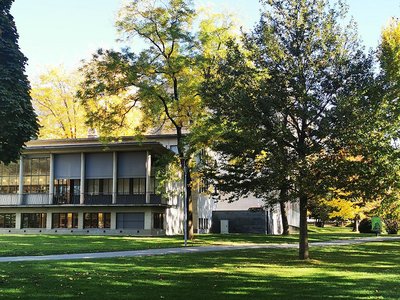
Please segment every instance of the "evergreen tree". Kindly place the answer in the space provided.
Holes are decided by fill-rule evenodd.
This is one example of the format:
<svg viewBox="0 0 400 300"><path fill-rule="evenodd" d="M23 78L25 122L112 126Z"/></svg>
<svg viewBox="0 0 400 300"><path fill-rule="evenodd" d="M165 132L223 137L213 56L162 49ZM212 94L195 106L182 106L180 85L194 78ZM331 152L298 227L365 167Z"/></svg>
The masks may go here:
<svg viewBox="0 0 400 300"><path fill-rule="evenodd" d="M10 12L11 5L14 0L2 0L0 3L0 161L7 163L17 160L24 143L36 137L38 129L36 115L33 109L29 93L30 87L27 77L24 73L27 60L21 52L18 46L18 36L15 24Z"/></svg>

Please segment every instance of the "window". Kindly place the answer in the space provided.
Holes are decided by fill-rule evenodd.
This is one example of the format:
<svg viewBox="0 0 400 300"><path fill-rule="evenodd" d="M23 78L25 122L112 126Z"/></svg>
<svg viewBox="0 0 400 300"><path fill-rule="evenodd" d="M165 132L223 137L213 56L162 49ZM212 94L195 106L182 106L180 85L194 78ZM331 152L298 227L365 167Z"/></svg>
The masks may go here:
<svg viewBox="0 0 400 300"><path fill-rule="evenodd" d="M154 213L153 216L153 228L156 229L164 229L164 213Z"/></svg>
<svg viewBox="0 0 400 300"><path fill-rule="evenodd" d="M47 214L45 213L25 213L21 214L21 227L24 228L46 228L46 222Z"/></svg>
<svg viewBox="0 0 400 300"><path fill-rule="evenodd" d="M0 228L15 228L15 224L16 214L10 213L3 213L5 214L0 214Z"/></svg>
<svg viewBox="0 0 400 300"><path fill-rule="evenodd" d="M58 205L59 204L72 204L74 203L73 199L79 197L80 193L80 179L57 179L55 180L54 181L54 190L55 194L54 195L57 200Z"/></svg>
<svg viewBox="0 0 400 300"><path fill-rule="evenodd" d="M170 147L169 147L171 151L172 151L176 154L178 154L178 146L176 145L170 145Z"/></svg>
<svg viewBox="0 0 400 300"><path fill-rule="evenodd" d="M89 195L111 195L112 193L112 179L87 179L86 184L86 190Z"/></svg>
<svg viewBox="0 0 400 300"><path fill-rule="evenodd" d="M141 194L145 194L146 188L146 179L144 178L121 178L117 180L119 181L117 186L119 195L124 195Z"/></svg>
<svg viewBox="0 0 400 300"><path fill-rule="evenodd" d="M24 158L23 162L24 172L24 176L23 189L24 193L28 193L29 194L33 193L38 194L49 193L49 168L50 170L49 161L48 157L41 158Z"/></svg>
<svg viewBox="0 0 400 300"><path fill-rule="evenodd" d="M207 218L199 218L198 221L199 225L198 223L198 229L207 230L209 229L209 219Z"/></svg>
<svg viewBox="0 0 400 300"><path fill-rule="evenodd" d="M78 228L78 214L76 213L53 213L52 216L52 228Z"/></svg>
<svg viewBox="0 0 400 300"><path fill-rule="evenodd" d="M9 165L5 165L2 163L0 163L0 194L17 194L19 189L19 163L10 163Z"/></svg>
<svg viewBox="0 0 400 300"><path fill-rule="evenodd" d="M84 228L110 228L111 214L109 213L84 213Z"/></svg>

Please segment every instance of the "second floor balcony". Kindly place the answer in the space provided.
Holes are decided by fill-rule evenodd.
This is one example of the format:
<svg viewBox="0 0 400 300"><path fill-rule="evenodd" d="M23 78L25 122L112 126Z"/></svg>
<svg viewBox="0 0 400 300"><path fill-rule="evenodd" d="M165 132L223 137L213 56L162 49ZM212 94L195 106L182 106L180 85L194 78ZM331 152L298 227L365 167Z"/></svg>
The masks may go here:
<svg viewBox="0 0 400 300"><path fill-rule="evenodd" d="M33 193L31 194L23 194L21 198L19 194L0 194L0 206L24 206L47 205L135 205L158 204L167 204L160 195L150 194L150 203L146 203L146 194L117 194L114 203L112 194L96 194L90 193L84 194L83 203L80 202L82 196L78 195L55 194L52 198L48 193Z"/></svg>

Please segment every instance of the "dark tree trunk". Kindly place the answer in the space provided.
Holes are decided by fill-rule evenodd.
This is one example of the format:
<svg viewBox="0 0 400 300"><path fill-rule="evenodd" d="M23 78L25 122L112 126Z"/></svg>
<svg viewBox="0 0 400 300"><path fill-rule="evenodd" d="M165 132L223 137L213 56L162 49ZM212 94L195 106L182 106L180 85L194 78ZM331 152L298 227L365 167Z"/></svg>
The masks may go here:
<svg viewBox="0 0 400 300"><path fill-rule="evenodd" d="M186 179L185 192L185 197L184 201L185 201L187 219L185 224L184 224L188 239L193 240L194 236L193 221L193 203L192 198L191 179L191 175L188 161L185 157L183 149L182 136L182 127L176 126L177 138L178 150L181 166L182 171Z"/></svg>
<svg viewBox="0 0 400 300"><path fill-rule="evenodd" d="M282 230L282 235L289 235L289 226L287 216L286 209L285 205L287 201L287 191L288 193L286 186L282 186L280 192L280 197L279 201L281 214L282 227L283 231Z"/></svg>
<svg viewBox="0 0 400 300"><path fill-rule="evenodd" d="M187 171L186 178L187 178L186 185L186 199L185 199L187 206L186 205L187 211L187 222L186 226L188 235L188 239L193 240L194 238L193 216L193 203L192 198L191 179L191 175L190 171L187 160L186 162L187 166L186 167L186 173Z"/></svg>
<svg viewBox="0 0 400 300"><path fill-rule="evenodd" d="M307 223L307 207L308 197L305 195L301 195L299 201L300 199L300 229L299 250L299 258L302 260L308 259L309 257L308 234Z"/></svg>

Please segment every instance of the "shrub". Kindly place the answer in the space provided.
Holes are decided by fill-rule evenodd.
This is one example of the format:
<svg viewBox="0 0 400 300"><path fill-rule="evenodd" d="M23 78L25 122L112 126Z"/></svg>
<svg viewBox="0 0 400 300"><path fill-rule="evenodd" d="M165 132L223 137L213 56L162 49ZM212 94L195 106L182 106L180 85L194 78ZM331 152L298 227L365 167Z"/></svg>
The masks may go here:
<svg viewBox="0 0 400 300"><path fill-rule="evenodd" d="M386 230L388 234L397 234L398 232L398 221L395 219L385 219L384 222L386 226Z"/></svg>
<svg viewBox="0 0 400 300"><path fill-rule="evenodd" d="M361 220L361 221L358 228L360 233L373 233L372 230L372 223L370 219L364 218L366 219Z"/></svg>

